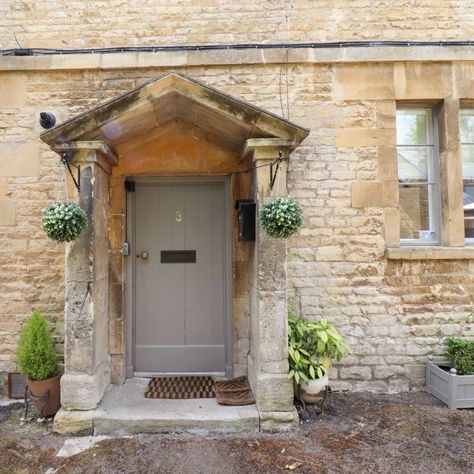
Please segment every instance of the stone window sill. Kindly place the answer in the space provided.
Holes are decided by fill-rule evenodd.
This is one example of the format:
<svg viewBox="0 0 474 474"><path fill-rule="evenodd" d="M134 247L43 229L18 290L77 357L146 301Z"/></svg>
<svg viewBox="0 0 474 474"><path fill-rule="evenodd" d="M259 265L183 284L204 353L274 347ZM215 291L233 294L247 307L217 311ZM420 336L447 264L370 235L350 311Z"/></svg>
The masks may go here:
<svg viewBox="0 0 474 474"><path fill-rule="evenodd" d="M390 260L449 260L474 259L474 247L440 247L442 246L412 247L407 246L405 247L394 247L386 249L386 257Z"/></svg>

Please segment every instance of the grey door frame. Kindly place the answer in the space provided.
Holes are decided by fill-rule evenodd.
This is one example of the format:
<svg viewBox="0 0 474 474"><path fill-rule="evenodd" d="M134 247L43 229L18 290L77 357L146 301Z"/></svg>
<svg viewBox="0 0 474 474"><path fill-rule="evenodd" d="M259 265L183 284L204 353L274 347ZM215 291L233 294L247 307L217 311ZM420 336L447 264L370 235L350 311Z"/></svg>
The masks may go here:
<svg viewBox="0 0 474 474"><path fill-rule="evenodd" d="M233 291L232 262L232 203L231 182L229 176L193 176L189 177L128 177L127 181L153 186L173 183L187 185L185 184L224 183L224 235L225 241L224 250L225 280L224 284L225 292L225 314L224 318L225 330L225 343L226 365L225 374L219 372L213 375L220 376L232 377L234 369L233 358ZM125 302L126 374L127 379L135 376L134 363L135 328L135 283L136 261L134 257L136 251L135 244L136 240L135 217L136 213L134 192L127 192L126 238L129 246L129 256L125 256ZM145 376L150 376L155 374L139 374Z"/></svg>

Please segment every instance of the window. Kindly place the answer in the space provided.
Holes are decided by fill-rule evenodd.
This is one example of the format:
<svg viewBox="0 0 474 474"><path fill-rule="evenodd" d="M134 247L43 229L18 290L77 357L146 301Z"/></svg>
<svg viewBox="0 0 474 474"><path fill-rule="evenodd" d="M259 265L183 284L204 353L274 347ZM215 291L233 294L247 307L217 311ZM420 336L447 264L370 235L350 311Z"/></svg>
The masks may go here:
<svg viewBox="0 0 474 474"><path fill-rule="evenodd" d="M466 244L474 244L474 109L461 109L460 120L461 150L462 160L463 191L464 197L464 223Z"/></svg>
<svg viewBox="0 0 474 474"><path fill-rule="evenodd" d="M438 160L437 137L435 131L433 114L431 108L404 108L398 110L396 119L397 137L397 152L399 187L400 230L401 243L413 245L435 245L440 243L440 208L439 173Z"/></svg>

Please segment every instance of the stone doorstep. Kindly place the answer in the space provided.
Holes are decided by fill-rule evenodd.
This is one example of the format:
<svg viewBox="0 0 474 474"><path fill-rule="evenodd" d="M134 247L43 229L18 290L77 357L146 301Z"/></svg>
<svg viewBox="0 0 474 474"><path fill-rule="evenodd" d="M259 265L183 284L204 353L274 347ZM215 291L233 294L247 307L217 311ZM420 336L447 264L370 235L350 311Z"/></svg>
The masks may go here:
<svg viewBox="0 0 474 474"><path fill-rule="evenodd" d="M152 433L187 432L201 434L229 432L259 431L260 425L259 415L255 405L233 407L220 405L213 399L168 400L158 399L145 399L144 394L149 379L143 378L128 379L123 385L111 385L92 417L94 435L121 435L139 433Z"/></svg>

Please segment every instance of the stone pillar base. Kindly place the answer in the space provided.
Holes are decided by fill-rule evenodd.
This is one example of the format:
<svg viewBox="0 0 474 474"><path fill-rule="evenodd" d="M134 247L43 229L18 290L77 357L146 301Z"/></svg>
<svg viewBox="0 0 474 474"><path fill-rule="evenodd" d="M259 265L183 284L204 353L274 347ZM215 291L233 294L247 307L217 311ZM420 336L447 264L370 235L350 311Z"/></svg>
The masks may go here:
<svg viewBox="0 0 474 474"><path fill-rule="evenodd" d="M268 432L272 433L283 432L291 430L297 428L299 425L299 418L296 409L293 407L291 411L285 411L281 412L275 411L263 412L259 412L260 418L260 430L263 432Z"/></svg>
<svg viewBox="0 0 474 474"><path fill-rule="evenodd" d="M104 370L100 370L95 374L91 375L85 374L66 374L61 377L61 405L66 410L92 410L96 408L110 384L110 369L104 367Z"/></svg>
<svg viewBox="0 0 474 474"><path fill-rule="evenodd" d="M55 416L54 420L53 429L56 433L67 435L93 435L93 417L95 413L95 410L79 411L74 410L70 411L61 408Z"/></svg>

